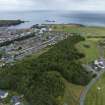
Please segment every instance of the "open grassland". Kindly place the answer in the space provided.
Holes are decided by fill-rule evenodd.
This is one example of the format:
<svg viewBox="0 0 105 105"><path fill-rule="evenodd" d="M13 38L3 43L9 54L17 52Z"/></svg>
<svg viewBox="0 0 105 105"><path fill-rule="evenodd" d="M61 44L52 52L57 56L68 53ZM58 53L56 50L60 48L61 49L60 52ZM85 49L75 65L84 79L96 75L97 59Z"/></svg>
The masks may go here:
<svg viewBox="0 0 105 105"><path fill-rule="evenodd" d="M82 63L86 63L86 64L100 57L99 51L97 46L98 42L98 40L96 40L93 38L91 39L85 39L85 41L83 41L77 44L76 46L81 53L82 51L85 55L85 56L82 60L81 58ZM90 46L87 48L86 45Z"/></svg>
<svg viewBox="0 0 105 105"><path fill-rule="evenodd" d="M87 95L85 102L85 105L105 105L105 73L97 82L91 89Z"/></svg>
<svg viewBox="0 0 105 105"><path fill-rule="evenodd" d="M73 33L77 33L83 36L84 38L85 36L85 41L82 41L76 45L77 49L81 52L85 54L85 58L81 59L82 64L83 63L87 63L86 64L100 57L100 55L99 50L97 46L98 46L99 41L103 40L105 37L105 28L101 27L87 27L81 26L81 27L77 25L54 25L52 26L54 31L64 31ZM87 46L89 47L86 47Z"/></svg>
<svg viewBox="0 0 105 105"><path fill-rule="evenodd" d="M65 92L63 100L63 105L79 105L79 101L80 95L84 88L83 86L77 85L72 84L66 81L65 82L66 85Z"/></svg>
<svg viewBox="0 0 105 105"><path fill-rule="evenodd" d="M74 25L53 25L52 28L53 26L53 30L58 31L62 31L75 33L79 33L85 36L105 36L105 28L101 27L82 27Z"/></svg>

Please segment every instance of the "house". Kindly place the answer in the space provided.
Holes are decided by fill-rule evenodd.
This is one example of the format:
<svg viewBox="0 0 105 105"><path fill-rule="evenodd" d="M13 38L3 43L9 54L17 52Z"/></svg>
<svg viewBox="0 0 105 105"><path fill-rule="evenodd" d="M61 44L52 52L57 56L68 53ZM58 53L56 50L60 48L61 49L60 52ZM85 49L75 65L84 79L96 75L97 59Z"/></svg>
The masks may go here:
<svg viewBox="0 0 105 105"><path fill-rule="evenodd" d="M5 63L0 63L0 67L4 67L5 65Z"/></svg>
<svg viewBox="0 0 105 105"><path fill-rule="evenodd" d="M96 65L98 65L96 66L102 69L104 69L105 67L105 60L103 59L97 59L99 60L95 60L94 63Z"/></svg>
<svg viewBox="0 0 105 105"><path fill-rule="evenodd" d="M91 67L95 70L99 71L105 68L105 60L103 58L99 58L99 59L92 62Z"/></svg>
<svg viewBox="0 0 105 105"><path fill-rule="evenodd" d="M45 28L41 28L39 32L41 34L42 34L48 30Z"/></svg>
<svg viewBox="0 0 105 105"><path fill-rule="evenodd" d="M21 105L21 102L19 101L21 101L19 96L13 96L11 100L12 104L15 105Z"/></svg>
<svg viewBox="0 0 105 105"><path fill-rule="evenodd" d="M7 92L0 90L0 99L3 99L7 97L8 96L8 92Z"/></svg>

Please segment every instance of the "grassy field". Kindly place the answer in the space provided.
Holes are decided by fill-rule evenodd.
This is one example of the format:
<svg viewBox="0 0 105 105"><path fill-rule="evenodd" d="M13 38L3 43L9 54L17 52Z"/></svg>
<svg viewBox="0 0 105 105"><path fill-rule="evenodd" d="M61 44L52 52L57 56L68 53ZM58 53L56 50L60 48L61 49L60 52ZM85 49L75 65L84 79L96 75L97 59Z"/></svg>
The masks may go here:
<svg viewBox="0 0 105 105"><path fill-rule="evenodd" d="M69 83L66 81L65 80L66 87L64 96L63 101L63 105L79 105L79 99L80 95L84 88L83 86L76 85Z"/></svg>
<svg viewBox="0 0 105 105"><path fill-rule="evenodd" d="M99 41L93 38L91 39L87 39L86 37L86 40L77 44L76 46L79 51L85 54L85 58L81 59L82 63L86 63L86 64L100 57L99 51L97 47L98 42ZM90 48L85 47L87 44L89 47Z"/></svg>
<svg viewBox="0 0 105 105"><path fill-rule="evenodd" d="M79 33L85 37L85 41L83 41L77 44L76 47L80 52L84 53L86 57L82 59L81 60L82 63L86 63L86 64L100 57L100 55L99 50L97 46L99 42L100 41L105 40L105 39L101 37L104 36L105 36L105 28L99 27L80 27L73 25L75 26L63 25L65 26L57 25L58 26L54 26L54 30L57 31L63 31L61 30L69 32ZM91 89L87 95L86 98L85 105L105 105L105 74L104 74ZM72 84L67 84L67 88L66 88L67 90L65 94L66 98L64 98L68 100L67 102L72 103L73 101L73 105L79 105L78 102L78 101L73 100L73 97L75 97L75 94L71 99L71 89L69 93L69 88L72 89L72 86L69 86ZM81 90L82 92L83 86L82 88L77 86L74 86L73 88L76 92L73 93L79 93L79 95ZM86 47L87 44L90 47ZM98 38L95 37L98 36ZM79 99L77 98L76 98L74 99ZM91 38L88 37L93 37ZM104 48L103 50L105 50ZM68 99L69 97L69 100Z"/></svg>
<svg viewBox="0 0 105 105"><path fill-rule="evenodd" d="M53 25L52 28L53 26L53 30L58 31L72 32L76 33L80 33L85 36L101 36L105 35L105 28L101 27L81 27L74 25L75 26L71 25Z"/></svg>
<svg viewBox="0 0 105 105"><path fill-rule="evenodd" d="M99 51L97 47L99 41L104 39L100 37L105 36L105 28L101 27L81 27L74 25L54 25L52 26L55 31L62 31L74 33L78 33L83 36L85 37L85 41L78 43L76 46L79 51L85 54L86 57L80 61L82 61L82 63L87 63L85 64L89 63L94 60L100 57ZM89 47L90 48L86 48L85 45L88 45ZM90 37L91 37L92 35L92 38L87 38ZM96 36L99 36L97 39Z"/></svg>
<svg viewBox="0 0 105 105"><path fill-rule="evenodd" d="M105 73L97 82L91 89L87 95L85 103L85 105L105 105Z"/></svg>

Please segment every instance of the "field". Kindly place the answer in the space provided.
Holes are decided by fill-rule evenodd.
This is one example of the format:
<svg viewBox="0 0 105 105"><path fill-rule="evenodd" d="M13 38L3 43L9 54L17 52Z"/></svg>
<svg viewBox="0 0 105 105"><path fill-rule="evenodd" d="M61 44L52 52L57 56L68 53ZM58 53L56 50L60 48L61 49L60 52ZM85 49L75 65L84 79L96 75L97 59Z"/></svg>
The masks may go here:
<svg viewBox="0 0 105 105"><path fill-rule="evenodd" d="M81 59L82 64L83 63L87 63L85 64L89 63L94 60L100 57L99 49L97 48L99 41L100 41L104 39L103 37L105 37L105 28L101 27L82 27L75 25L56 25L54 26L54 25L52 26L55 31L64 31L72 33L77 33L83 36L84 38L85 36L85 41L83 41L77 44L76 46L79 51L84 53L85 54L85 58ZM85 47L88 46L90 47Z"/></svg>
<svg viewBox="0 0 105 105"><path fill-rule="evenodd" d="M98 47L99 42L104 40L104 41L105 44L105 39L104 39L105 35L105 28L97 27L85 27L69 26L61 26L59 25L55 27L55 31L63 31L61 30L69 32L78 33L84 36L85 37L85 41L82 41L76 45L76 47L79 51L84 53L85 54L85 58L81 59L81 62L87 64L94 60L99 58L101 56L100 53L100 49ZM86 97L85 104L86 105L105 105L105 73L94 85L89 92ZM69 92L68 94L69 94L68 96L71 102L71 99L72 99L73 102L73 99L72 98L69 97L71 96ZM78 89L75 89L77 86L74 87L75 91L77 90L77 94L79 91ZM105 52L105 47L104 45L103 50ZM104 55L105 58L105 53L102 55ZM80 105L78 104L76 103L76 105ZM68 87L69 89L69 84ZM75 103L75 100L74 101Z"/></svg>
<svg viewBox="0 0 105 105"><path fill-rule="evenodd" d="M85 102L85 105L105 105L105 73L97 82L91 89L87 95Z"/></svg>
<svg viewBox="0 0 105 105"><path fill-rule="evenodd" d="M83 86L76 85L69 83L66 81L65 82L66 85L65 92L63 100L63 105L79 105L79 99L80 95L84 88Z"/></svg>
<svg viewBox="0 0 105 105"><path fill-rule="evenodd" d="M81 59L82 63L88 64L90 62L100 57L99 51L97 47L98 40L93 39L95 38L89 39L86 38L85 41L78 43L76 46L79 51L84 53L85 54L85 58ZM90 47L85 47L88 46Z"/></svg>
<svg viewBox="0 0 105 105"><path fill-rule="evenodd" d="M26 96L28 96L30 95L29 99L33 99L32 102L36 102L40 99L42 103L46 98L46 100L50 100L44 92L43 87L45 85L45 89L51 89L53 90L53 81L55 85L55 82L59 79L59 74L56 75L54 74L59 72L55 72L56 68L52 68L54 69L53 73L52 71L50 67L46 69L43 68L45 64L55 64L56 59L52 59L52 63L50 60L56 55L55 57L57 58L59 57L60 63L62 62L62 66L66 67L66 65L68 62L69 61L64 62L64 59L61 57L65 54L66 56L68 52L69 54L71 53L67 51L67 53L61 53L62 55L58 52L58 48L60 48L62 52L65 52L65 50L68 49L68 45L66 49L63 49L62 48L63 46L61 42L59 45L59 47L53 50L49 50L52 52L47 51L51 48L47 48L41 51L36 54L34 54L25 58L23 61L19 62L19 66L14 67L15 70L11 70L8 72L1 75L3 77L6 75L4 74L8 75L10 80L5 80L5 84L7 81L13 80L12 84L16 83L15 78L18 82L19 79L19 83L18 84L20 84L19 88L17 84L16 88L17 87L18 87L17 90L14 86L13 88L14 85L9 87L10 89L14 88L15 90L20 92L24 90L25 90ZM88 63L97 58L100 57L99 48L98 50L97 46L100 40L104 40L101 37L102 36L104 36L105 30L105 28L93 27L84 27L65 25L66 26L60 25L53 25L54 31L64 31L68 32L77 33L81 34L85 39L85 41L82 41L77 44L76 43L76 48L81 52L85 54L85 58L82 58L80 61L83 63ZM57 97L56 98L57 102L60 102L60 105L79 105L79 101L80 95L82 91L84 88L84 86L76 85L75 83L71 83L69 80L64 78L69 72L65 73L67 74L63 76L60 75L62 78L63 81L64 79L65 89L64 96L60 95ZM105 81L105 77L103 76L98 82L91 90L89 94L87 95L86 104L87 105L104 105L104 100L105 94L104 96L105 88L104 90L105 84L104 86ZM76 79L80 79L79 75L75 75L73 74ZM41 86L42 80L46 84L42 85ZM101 36L99 37L101 38L95 38L94 36ZM65 58L73 57L69 55ZM74 72L70 72L70 75L76 72L72 71ZM57 87L57 89L60 85L61 84L56 83L58 84ZM72 45L69 40L68 42L71 46ZM58 92L55 90L51 94L55 92L56 93ZM89 38L89 36L93 36L92 38ZM48 75L47 77L48 79L44 78L47 76L45 75ZM50 86L51 83L51 87L46 88L48 87L46 86ZM54 67L58 67L60 65L58 65ZM71 71L74 67L74 64L72 69L71 67ZM17 76L13 76L14 73ZM32 84L30 84L30 81L32 81ZM97 89L100 89L100 91L97 91ZM60 90L61 93L58 94L62 94L62 91ZM35 79L39 82L34 81ZM48 82L49 84L50 85L46 85ZM70 51L73 49L71 48L69 51ZM43 62L45 62L44 65L43 64L42 66ZM44 76L44 74L45 70L46 72L45 74ZM51 80L50 82L48 81L49 79ZM69 69L68 71L70 71L70 66ZM50 71L46 71L48 69ZM40 74L39 76L39 72L40 70ZM86 77L83 79L82 79L83 81ZM75 71L78 69L76 68L75 67L76 70ZM83 77L84 75L80 76ZM48 56L45 55L49 54L48 55ZM47 62L44 61L48 60L47 61ZM55 60L54 63L53 60L54 60ZM55 78L56 76L57 78L57 79ZM29 90L30 93L28 93ZM48 52L50 53L45 53ZM37 58L37 63L36 61ZM41 87L43 88L38 88ZM56 87L54 88L55 89L56 89ZM103 104L100 103L102 102ZM102 101L103 99L103 103Z"/></svg>

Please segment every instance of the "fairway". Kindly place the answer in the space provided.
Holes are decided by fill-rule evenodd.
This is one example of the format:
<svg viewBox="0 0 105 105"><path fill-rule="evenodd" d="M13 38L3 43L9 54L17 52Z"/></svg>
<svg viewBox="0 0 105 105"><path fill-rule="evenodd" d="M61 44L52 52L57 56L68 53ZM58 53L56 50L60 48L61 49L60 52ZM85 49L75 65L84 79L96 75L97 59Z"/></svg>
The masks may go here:
<svg viewBox="0 0 105 105"><path fill-rule="evenodd" d="M94 85L89 92L86 97L85 104L86 105L105 105L105 73Z"/></svg>

